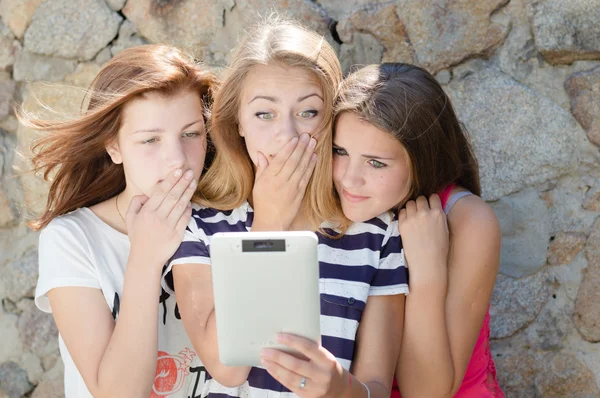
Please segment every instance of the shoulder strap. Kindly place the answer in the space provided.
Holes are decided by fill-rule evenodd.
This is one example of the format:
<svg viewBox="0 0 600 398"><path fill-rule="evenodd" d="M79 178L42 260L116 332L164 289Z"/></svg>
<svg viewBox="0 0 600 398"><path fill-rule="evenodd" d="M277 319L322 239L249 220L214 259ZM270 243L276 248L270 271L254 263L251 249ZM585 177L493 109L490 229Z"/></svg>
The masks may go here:
<svg viewBox="0 0 600 398"><path fill-rule="evenodd" d="M459 199L466 196L472 195L473 194L469 191L460 191L455 194L451 196L450 196L445 204L442 201L443 208L446 215L449 214L450 210Z"/></svg>

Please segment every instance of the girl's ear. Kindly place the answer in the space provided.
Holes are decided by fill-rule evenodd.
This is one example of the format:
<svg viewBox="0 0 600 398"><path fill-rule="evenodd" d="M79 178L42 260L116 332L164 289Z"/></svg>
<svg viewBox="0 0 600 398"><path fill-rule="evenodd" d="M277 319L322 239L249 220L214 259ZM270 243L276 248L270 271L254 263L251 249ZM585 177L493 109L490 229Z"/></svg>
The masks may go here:
<svg viewBox="0 0 600 398"><path fill-rule="evenodd" d="M114 164L122 164L123 162L121 153L117 140L115 140L106 146L106 150L110 157Z"/></svg>

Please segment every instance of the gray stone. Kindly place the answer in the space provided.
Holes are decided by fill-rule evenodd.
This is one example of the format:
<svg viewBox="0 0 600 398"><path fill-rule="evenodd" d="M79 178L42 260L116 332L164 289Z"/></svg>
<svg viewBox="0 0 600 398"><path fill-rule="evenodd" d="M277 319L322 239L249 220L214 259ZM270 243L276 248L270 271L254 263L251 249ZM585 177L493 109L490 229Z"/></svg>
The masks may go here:
<svg viewBox="0 0 600 398"><path fill-rule="evenodd" d="M568 232L559 232L552 241L548 253L548 263L552 265L559 265L571 263L584 246L587 238L584 233Z"/></svg>
<svg viewBox="0 0 600 398"><path fill-rule="evenodd" d="M537 359L535 353L531 351L529 347L520 346L516 347L512 345L501 350L492 348L495 353L494 360L497 371L497 377L500 385L507 398L530 398L535 397L535 391L534 380L536 372L536 363Z"/></svg>
<svg viewBox="0 0 600 398"><path fill-rule="evenodd" d="M593 186L591 186L585 196L585 200L583 204L583 209L595 212L600 212L600 181L595 181Z"/></svg>
<svg viewBox="0 0 600 398"><path fill-rule="evenodd" d="M529 186L540 184L574 170L578 162L578 148L584 133L580 127L567 111L500 72L491 68L487 68L461 79L454 79L452 83L446 87L459 116L471 134L474 148L480 162L483 199L494 200Z"/></svg>
<svg viewBox="0 0 600 398"><path fill-rule="evenodd" d="M110 8L114 11L120 11L124 6L127 1L128 0L106 0L107 3Z"/></svg>
<svg viewBox="0 0 600 398"><path fill-rule="evenodd" d="M23 38L24 33L30 22L35 10L44 0L0 0L0 16L12 31L16 37L20 39Z"/></svg>
<svg viewBox="0 0 600 398"><path fill-rule="evenodd" d="M600 218L595 224L586 244L586 254L588 262L588 267L585 272L583 281L579 289L575 305L574 322L582 336L588 341L595 343L600 341L600 311L598 311L598 303L600 303L600 291L597 286L600 286Z"/></svg>
<svg viewBox="0 0 600 398"><path fill-rule="evenodd" d="M535 378L536 393L541 397L556 398L561 398L565 397L574 398L594 398L600 396L600 392L593 373L581 362L573 355L569 353L557 352L544 354L537 365L541 368L537 372Z"/></svg>
<svg viewBox="0 0 600 398"><path fill-rule="evenodd" d="M19 364L22 368L26 370L29 381L34 385L38 384L42 377L44 372L40 359L35 355L31 353L26 351L21 356L19 359Z"/></svg>
<svg viewBox="0 0 600 398"><path fill-rule="evenodd" d="M2 184L0 184L0 229L11 225L15 220L14 212L11 206L10 202L6 196L3 189Z"/></svg>
<svg viewBox="0 0 600 398"><path fill-rule="evenodd" d="M0 228L5 228L11 226L15 220L15 216L11 201L7 194L7 187L1 182L8 179L4 178L5 170L10 168L11 160L11 154L14 149L9 138L7 132L0 128ZM10 106L10 102L8 98L2 99L4 93L0 92L0 116L2 116L3 109L4 107L9 108L5 111L8 113ZM5 81L0 80L0 89L4 88L8 91L8 95L12 89L14 91L14 84L11 80ZM0 263L2 263L2 256L0 256Z"/></svg>
<svg viewBox="0 0 600 398"><path fill-rule="evenodd" d="M503 338L511 336L534 321L546 303L550 294L550 289L545 272L541 271L531 276L519 279L515 279L499 274L496 281L491 300L490 314L491 318L491 338Z"/></svg>
<svg viewBox="0 0 600 398"><path fill-rule="evenodd" d="M337 21L341 21L348 17L352 12L377 8L378 3L372 0L344 0L343 6L340 6L339 0L319 0L318 3L325 11L329 17ZM380 1L379 3L388 4L392 1Z"/></svg>
<svg viewBox="0 0 600 398"><path fill-rule="evenodd" d="M77 62L73 60L45 56L31 53L27 51L21 51L15 62L13 76L16 81L62 81L68 74L73 72L77 66Z"/></svg>
<svg viewBox="0 0 600 398"><path fill-rule="evenodd" d="M498 217L502 232L502 240L500 270L503 274L513 277L520 277L534 273L546 264L547 251L550 238L550 224L549 213L544 201L539 197L539 193L533 189L528 189L520 193L505 197L491 204Z"/></svg>
<svg viewBox="0 0 600 398"><path fill-rule="evenodd" d="M148 42L138 35L137 27L129 20L125 20L121 26L119 30L119 34L117 39L110 49L111 55L114 56L125 49L128 48L145 44Z"/></svg>
<svg viewBox="0 0 600 398"><path fill-rule="evenodd" d="M274 11L286 17L299 21L305 26L321 34L337 51L339 44L334 40L330 30L331 20L317 3L310 0L250 0L235 2L235 6L227 0L220 0L216 2L211 2L211 9L220 5L225 8L224 20L216 20L212 22L216 27L206 40L211 40L204 50L205 56L197 56L209 64L221 66L229 62L231 51L239 42L247 29L254 25L263 18L267 17ZM198 1L198 8L205 1ZM140 26L138 26L141 32L145 35Z"/></svg>
<svg viewBox="0 0 600 398"><path fill-rule="evenodd" d="M404 27L397 15L395 4L384 3L380 6L372 6L368 8L360 9L349 16L346 20L342 21L338 27L339 36L343 42L347 43L355 41L354 36L358 33L367 33L372 35L384 48L381 60L383 62L401 62L414 63L414 54ZM369 63L380 63L374 60Z"/></svg>
<svg viewBox="0 0 600 398"><path fill-rule="evenodd" d="M567 339L571 335L576 334L576 330L571 320L571 315L573 312L573 302L568 298L565 290L559 288L551 297L533 324L526 329L527 340L531 346L546 351L556 351L565 348Z"/></svg>
<svg viewBox="0 0 600 398"><path fill-rule="evenodd" d="M11 34L7 34L6 28L0 19L0 71L6 71L10 69L14 63L16 56L21 49L21 46L19 42L13 38Z"/></svg>
<svg viewBox="0 0 600 398"><path fill-rule="evenodd" d="M511 30L503 45L496 51L493 57L494 61L502 71L516 80L550 99L565 109L570 109L570 100L564 88L564 82L571 74L592 69L599 62L589 61L578 61L570 65L557 66L546 63L536 47L527 15L527 0L512 0L502 11L509 16L511 23Z"/></svg>
<svg viewBox="0 0 600 398"><path fill-rule="evenodd" d="M439 0L396 0L398 15L406 31L415 55L415 62L433 73L450 66L455 65L468 58L477 55L489 55L497 46L501 44L508 32L508 27L491 21L491 15L509 1L505 0L493 0L476 2Z"/></svg>
<svg viewBox="0 0 600 398"><path fill-rule="evenodd" d="M581 176L577 174L574 174L562 177L557 181L557 185L549 191L545 192L541 195L549 209L553 235L561 231L570 232L582 232L587 235L590 231L593 224L598 215L597 213L586 210L581 204L584 203L589 187L581 184Z"/></svg>
<svg viewBox="0 0 600 398"><path fill-rule="evenodd" d="M574 305L583 277L588 266L586 257L583 251L580 254L576 256L574 260L568 264L556 265L546 268L549 274L560 286L559 291L563 290L570 303ZM574 310L574 309L570 311L571 316Z"/></svg>
<svg viewBox="0 0 600 398"><path fill-rule="evenodd" d="M350 71L353 66L367 65L380 62L383 53L385 49L372 35L357 32L353 34L352 43L345 43L340 46L340 60L343 70L346 72Z"/></svg>
<svg viewBox="0 0 600 398"><path fill-rule="evenodd" d="M600 146L600 67L590 71L582 72L572 75L565 83L565 88L571 100L571 112L586 131L591 142Z"/></svg>
<svg viewBox="0 0 600 398"><path fill-rule="evenodd" d="M436 80L442 85L446 85L450 82L452 78L452 74L450 70L445 69L438 72L435 76Z"/></svg>
<svg viewBox="0 0 600 398"><path fill-rule="evenodd" d="M19 331L17 327L18 317L14 314L5 312L3 308L0 305L0 336L2 336L2 344L0 344L0 363L18 358L23 349L23 345L19 337Z"/></svg>
<svg viewBox="0 0 600 398"><path fill-rule="evenodd" d="M38 261L37 252L33 251L27 253L21 258L15 261L8 262L5 267L6 280L12 281L5 287L7 297L14 302L17 302L25 297L33 297L38 275Z"/></svg>
<svg viewBox="0 0 600 398"><path fill-rule="evenodd" d="M600 18L600 8L598 2L594 0L535 0L528 3L528 11L532 24L532 29L535 39L536 46L548 62L555 64L567 64L579 59L600 59L600 26L598 22Z"/></svg>
<svg viewBox="0 0 600 398"><path fill-rule="evenodd" d="M103 0L80 0L76 2L68 0L47 0L38 7L33 16L31 23L24 36L24 46L26 50L37 54L67 58L76 58L80 60L90 60L111 41L115 38L122 18L110 9Z"/></svg>
<svg viewBox="0 0 600 398"><path fill-rule="evenodd" d="M43 375L42 379L33 392L30 398L60 398L64 397L64 367L61 361L56 364L56 365Z"/></svg>
<svg viewBox="0 0 600 398"><path fill-rule="evenodd" d="M9 75L5 72L0 72L0 121L6 117L11 113L12 113L13 101L16 86L15 82L11 80Z"/></svg>
<svg viewBox="0 0 600 398"><path fill-rule="evenodd" d="M42 359L47 356L54 354L58 347L58 332L52 315L41 311L36 307L32 300L26 300L24 305L25 309L21 315L18 324L19 332L25 348L29 350Z"/></svg>
<svg viewBox="0 0 600 398"><path fill-rule="evenodd" d="M28 380L26 371L18 366L15 362L6 362L0 365L0 385L2 390L11 398L19 398L33 390L34 386Z"/></svg>
<svg viewBox="0 0 600 398"><path fill-rule="evenodd" d="M110 47L107 47L100 51L94 60L97 64L102 65L103 65L110 60L112 56L111 49Z"/></svg>
<svg viewBox="0 0 600 398"><path fill-rule="evenodd" d="M207 48L213 38L214 31L224 25L225 12L234 6L233 0L220 0L216 1L202 0L188 0L157 2L152 0L140 0L138 1L129 1L122 10L123 14L136 25L141 35L153 43L161 43L174 45L190 52L200 59L204 59Z"/></svg>

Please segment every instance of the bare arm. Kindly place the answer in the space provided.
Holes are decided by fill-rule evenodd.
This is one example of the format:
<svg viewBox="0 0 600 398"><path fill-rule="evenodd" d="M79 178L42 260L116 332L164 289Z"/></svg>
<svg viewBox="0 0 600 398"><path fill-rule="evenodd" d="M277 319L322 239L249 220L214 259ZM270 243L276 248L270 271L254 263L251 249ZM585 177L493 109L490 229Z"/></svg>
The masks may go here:
<svg viewBox="0 0 600 398"><path fill-rule="evenodd" d="M212 274L210 266L205 264L182 264L173 266L173 275L178 304L183 324L197 354L211 376L221 384L227 387L237 387L247 380L251 367L231 367L222 364L219 359L215 318L214 313L214 300L212 284Z"/></svg>
<svg viewBox="0 0 600 398"><path fill-rule="evenodd" d="M351 371L355 378L366 384L371 392L371 397L389 398L397 359L402 339L402 331L404 320L405 295L378 296L369 296L357 333L356 344L356 350ZM358 383L352 383L352 397L365 397L364 388Z"/></svg>
<svg viewBox="0 0 600 398"><path fill-rule="evenodd" d="M460 387L487 310L499 265L500 249L500 232L498 220L489 206L481 198L470 196L459 200L453 208L448 218L450 233L450 250L446 275L442 271L438 278L412 278L413 271L419 264L410 264L411 276L411 293L406 302L406 320L404 334L397 372L400 388L404 397L452 397Z"/></svg>
<svg viewBox="0 0 600 398"><path fill-rule="evenodd" d="M153 267L157 271L152 273L147 263L139 264L130 261L127 267L123 293L120 303L119 321L115 323L101 290L82 287L65 287L52 289L48 294L50 303L57 326L73 360L93 397L148 397L151 390L156 367L157 351L157 328L158 310L157 299L160 295L160 266Z"/></svg>

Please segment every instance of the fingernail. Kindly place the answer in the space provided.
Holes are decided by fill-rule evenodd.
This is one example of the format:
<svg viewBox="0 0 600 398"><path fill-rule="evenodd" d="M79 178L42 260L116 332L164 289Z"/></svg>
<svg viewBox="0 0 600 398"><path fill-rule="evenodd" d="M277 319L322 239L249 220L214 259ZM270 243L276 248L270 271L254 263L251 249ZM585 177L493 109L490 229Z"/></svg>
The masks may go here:
<svg viewBox="0 0 600 398"><path fill-rule="evenodd" d="M266 350L263 350L261 353L261 358L264 359L268 359L272 358L272 354L273 355L270 351Z"/></svg>
<svg viewBox="0 0 600 398"><path fill-rule="evenodd" d="M298 137L294 137L292 140L292 141L295 145L298 141Z"/></svg>
<svg viewBox="0 0 600 398"><path fill-rule="evenodd" d="M313 154L311 158L312 161L316 161L317 159L317 155L315 154Z"/></svg>
<svg viewBox="0 0 600 398"><path fill-rule="evenodd" d="M197 181L196 180L192 180L189 185L191 186L189 187L195 188L197 184Z"/></svg>
<svg viewBox="0 0 600 398"><path fill-rule="evenodd" d="M276 337L277 341L282 342L287 340L287 336L284 334L277 334Z"/></svg>
<svg viewBox="0 0 600 398"><path fill-rule="evenodd" d="M184 175L184 178L188 180L190 180L193 176L193 172L192 170L188 170Z"/></svg>
<svg viewBox="0 0 600 398"><path fill-rule="evenodd" d="M182 175L182 171L181 169L177 169L176 171L175 169L174 176L176 177L180 177Z"/></svg>
<svg viewBox="0 0 600 398"><path fill-rule="evenodd" d="M300 138L303 142L304 142L308 141L309 137L309 135L307 134L302 134Z"/></svg>
<svg viewBox="0 0 600 398"><path fill-rule="evenodd" d="M311 138L309 143L309 147L312 148L314 148L316 145L316 140L313 138Z"/></svg>
<svg viewBox="0 0 600 398"><path fill-rule="evenodd" d="M265 359L261 359L261 364L263 367L268 368L271 362Z"/></svg>

